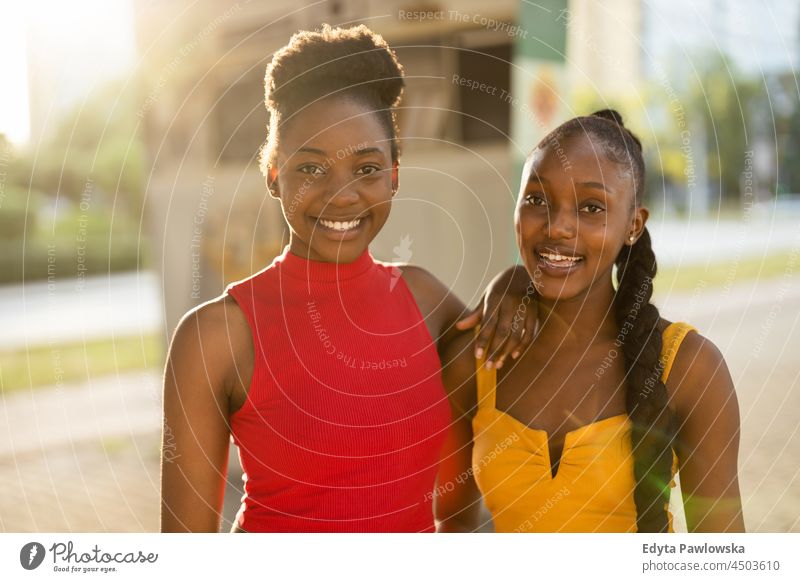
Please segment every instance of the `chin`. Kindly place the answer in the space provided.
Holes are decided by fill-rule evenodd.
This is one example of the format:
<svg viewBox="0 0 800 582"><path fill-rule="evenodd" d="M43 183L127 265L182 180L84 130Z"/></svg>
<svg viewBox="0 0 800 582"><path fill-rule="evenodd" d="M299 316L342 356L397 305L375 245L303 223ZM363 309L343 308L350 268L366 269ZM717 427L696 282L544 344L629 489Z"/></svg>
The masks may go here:
<svg viewBox="0 0 800 582"><path fill-rule="evenodd" d="M545 300L554 301L558 300L563 301L571 300L585 296L591 285L587 284L578 277L553 278L544 275L538 274L532 278L539 297Z"/></svg>
<svg viewBox="0 0 800 582"><path fill-rule="evenodd" d="M545 285L540 287L539 296L541 299L549 301L567 301L575 299L575 298L584 295L580 291L576 291L567 286L563 287L554 285Z"/></svg>

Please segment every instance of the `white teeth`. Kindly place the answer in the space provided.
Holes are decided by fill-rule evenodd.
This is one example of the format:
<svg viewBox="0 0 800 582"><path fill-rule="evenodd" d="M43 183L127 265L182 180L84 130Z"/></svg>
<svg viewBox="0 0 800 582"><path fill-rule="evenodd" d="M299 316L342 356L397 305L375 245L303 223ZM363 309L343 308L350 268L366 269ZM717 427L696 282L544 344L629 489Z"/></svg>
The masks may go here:
<svg viewBox="0 0 800 582"><path fill-rule="evenodd" d="M319 222L324 226L331 229L339 231L345 231L353 229L357 227L363 219L359 218L348 222L332 221L320 219Z"/></svg>
<svg viewBox="0 0 800 582"><path fill-rule="evenodd" d="M581 257L571 256L566 256L558 254L550 253L539 253L541 257L553 262L565 262L571 264L573 264L583 259Z"/></svg>

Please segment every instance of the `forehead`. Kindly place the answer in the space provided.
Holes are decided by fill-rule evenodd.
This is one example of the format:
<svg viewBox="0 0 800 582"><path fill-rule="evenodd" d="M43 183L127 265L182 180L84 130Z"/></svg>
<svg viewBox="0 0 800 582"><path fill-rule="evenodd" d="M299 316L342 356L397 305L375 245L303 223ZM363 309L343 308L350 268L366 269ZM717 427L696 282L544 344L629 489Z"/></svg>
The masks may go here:
<svg viewBox="0 0 800 582"><path fill-rule="evenodd" d="M281 125L277 152L290 155L301 147L306 146L320 149L331 155L340 150L349 151L357 147L377 147L389 154L391 137L370 107L347 98L326 98L312 104L295 114Z"/></svg>
<svg viewBox="0 0 800 582"><path fill-rule="evenodd" d="M534 175L551 182L557 182L565 179L577 182L589 180L606 183L612 188L624 189L630 186L631 176L631 168L608 157L605 146L599 138L583 132L569 137L555 137L547 141L530 155L525 166L526 179Z"/></svg>

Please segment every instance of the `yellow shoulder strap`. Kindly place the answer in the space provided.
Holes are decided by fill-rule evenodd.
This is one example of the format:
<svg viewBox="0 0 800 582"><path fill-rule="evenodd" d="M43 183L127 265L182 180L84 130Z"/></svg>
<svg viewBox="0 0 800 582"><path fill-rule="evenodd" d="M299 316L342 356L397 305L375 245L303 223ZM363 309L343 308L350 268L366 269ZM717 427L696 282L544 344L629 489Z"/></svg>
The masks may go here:
<svg viewBox="0 0 800 582"><path fill-rule="evenodd" d="M680 322L676 322L669 325L664 331L662 335L662 342L661 364L663 368L662 377L662 382L666 383L681 344L683 340L690 331L697 331L694 327L686 323Z"/></svg>
<svg viewBox="0 0 800 582"><path fill-rule="evenodd" d="M496 369L487 370L484 366L486 360L485 356L476 360L476 377L478 406L483 407L494 408L496 401L495 395L496 391ZM475 335L477 336L481 326L475 328Z"/></svg>
<svg viewBox="0 0 800 582"><path fill-rule="evenodd" d="M496 391L496 369L487 370L484 366L485 358L477 360L476 376L478 399L478 406L491 408L495 407L496 399L495 395Z"/></svg>

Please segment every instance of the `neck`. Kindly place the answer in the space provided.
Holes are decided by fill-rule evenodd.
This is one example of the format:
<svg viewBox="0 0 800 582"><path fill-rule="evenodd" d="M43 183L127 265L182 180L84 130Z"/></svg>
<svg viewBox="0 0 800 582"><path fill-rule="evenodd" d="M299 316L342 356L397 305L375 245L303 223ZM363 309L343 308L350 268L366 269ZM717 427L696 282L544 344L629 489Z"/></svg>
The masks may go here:
<svg viewBox="0 0 800 582"><path fill-rule="evenodd" d="M309 244L301 240L292 233L290 233L289 248L290 252L295 255L304 259L315 261L324 261L326 260L313 250Z"/></svg>
<svg viewBox="0 0 800 582"><path fill-rule="evenodd" d="M615 293L610 277L578 296L567 299L540 299L538 303L538 328L537 341L568 346L583 346L616 337L618 332L613 305Z"/></svg>
<svg viewBox="0 0 800 582"><path fill-rule="evenodd" d="M315 249L310 244L291 233L288 246L290 252L298 257L311 261L338 264L348 264L356 261L369 249L366 247L355 250L349 247L341 247L337 248L334 244L331 250L325 249L322 252L329 252L327 256Z"/></svg>

